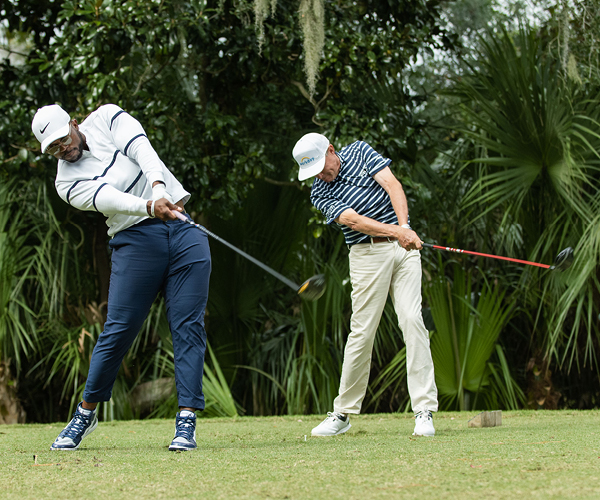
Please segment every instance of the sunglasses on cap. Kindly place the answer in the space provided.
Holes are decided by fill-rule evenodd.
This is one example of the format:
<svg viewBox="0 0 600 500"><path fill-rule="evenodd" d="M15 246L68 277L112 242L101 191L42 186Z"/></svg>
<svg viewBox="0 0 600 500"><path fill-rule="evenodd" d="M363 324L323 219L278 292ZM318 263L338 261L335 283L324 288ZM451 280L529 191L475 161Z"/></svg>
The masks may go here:
<svg viewBox="0 0 600 500"><path fill-rule="evenodd" d="M45 152L52 155L56 156L63 148L71 144L72 140L71 133L71 126L70 126L68 135L54 142L47 148Z"/></svg>

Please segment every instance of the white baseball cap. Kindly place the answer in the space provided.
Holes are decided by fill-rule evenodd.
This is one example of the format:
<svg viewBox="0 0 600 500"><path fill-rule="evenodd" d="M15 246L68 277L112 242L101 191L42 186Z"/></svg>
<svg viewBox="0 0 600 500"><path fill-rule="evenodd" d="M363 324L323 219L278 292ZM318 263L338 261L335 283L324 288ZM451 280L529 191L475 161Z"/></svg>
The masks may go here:
<svg viewBox="0 0 600 500"><path fill-rule="evenodd" d="M295 160L299 166L298 179L302 181L318 174L323 170L325 163L325 157L327 149L329 145L329 140L323 135L316 133L308 133L301 138L295 145L292 153Z"/></svg>
<svg viewBox="0 0 600 500"><path fill-rule="evenodd" d="M42 153L44 153L50 144L56 140L68 135L70 131L70 115L57 104L53 104L38 109L32 121L32 129L37 139L41 144Z"/></svg>

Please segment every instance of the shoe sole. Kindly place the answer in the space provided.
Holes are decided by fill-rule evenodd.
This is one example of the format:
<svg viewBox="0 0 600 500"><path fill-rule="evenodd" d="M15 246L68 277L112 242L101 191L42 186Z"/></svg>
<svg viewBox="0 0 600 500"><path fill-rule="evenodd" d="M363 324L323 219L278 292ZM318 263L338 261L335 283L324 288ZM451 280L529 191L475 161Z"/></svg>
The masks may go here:
<svg viewBox="0 0 600 500"><path fill-rule="evenodd" d="M351 424L347 424L349 425L345 427L341 430L335 434L315 434L311 433L311 436L314 437L331 437L342 434L346 432L351 428Z"/></svg>
<svg viewBox="0 0 600 500"><path fill-rule="evenodd" d="M54 447L52 444L49 450L54 451L73 451L77 450L83 441L84 438L90 434L97 428L98 424L98 420L96 420L94 424L86 431L82 437L80 443L73 447Z"/></svg>
<svg viewBox="0 0 600 500"><path fill-rule="evenodd" d="M169 446L169 451L193 451L197 449L197 446L192 448L186 447L177 447Z"/></svg>

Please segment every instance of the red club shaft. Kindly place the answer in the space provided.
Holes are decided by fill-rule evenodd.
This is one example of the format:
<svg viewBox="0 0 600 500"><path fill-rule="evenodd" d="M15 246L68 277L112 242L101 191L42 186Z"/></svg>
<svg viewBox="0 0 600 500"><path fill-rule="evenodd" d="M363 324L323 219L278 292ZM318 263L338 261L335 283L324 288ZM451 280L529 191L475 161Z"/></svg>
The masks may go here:
<svg viewBox="0 0 600 500"><path fill-rule="evenodd" d="M530 265L548 269L548 268L552 267L550 265L506 257L464 250L460 249L429 244L422 244L424 246L436 249L458 253L462 253L472 255L486 257L514 262L522 264Z"/></svg>

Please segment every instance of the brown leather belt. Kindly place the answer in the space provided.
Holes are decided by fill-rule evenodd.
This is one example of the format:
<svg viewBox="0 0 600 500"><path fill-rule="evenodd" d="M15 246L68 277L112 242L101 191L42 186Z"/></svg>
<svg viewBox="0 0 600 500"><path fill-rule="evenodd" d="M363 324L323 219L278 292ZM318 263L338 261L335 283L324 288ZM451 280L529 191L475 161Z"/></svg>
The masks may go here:
<svg viewBox="0 0 600 500"><path fill-rule="evenodd" d="M393 242L397 241L397 239L390 237L371 237L367 240L363 241L359 243L355 243L354 245L358 244L362 245L367 244L376 243L389 242ZM348 248L351 248L352 245L348 245Z"/></svg>

